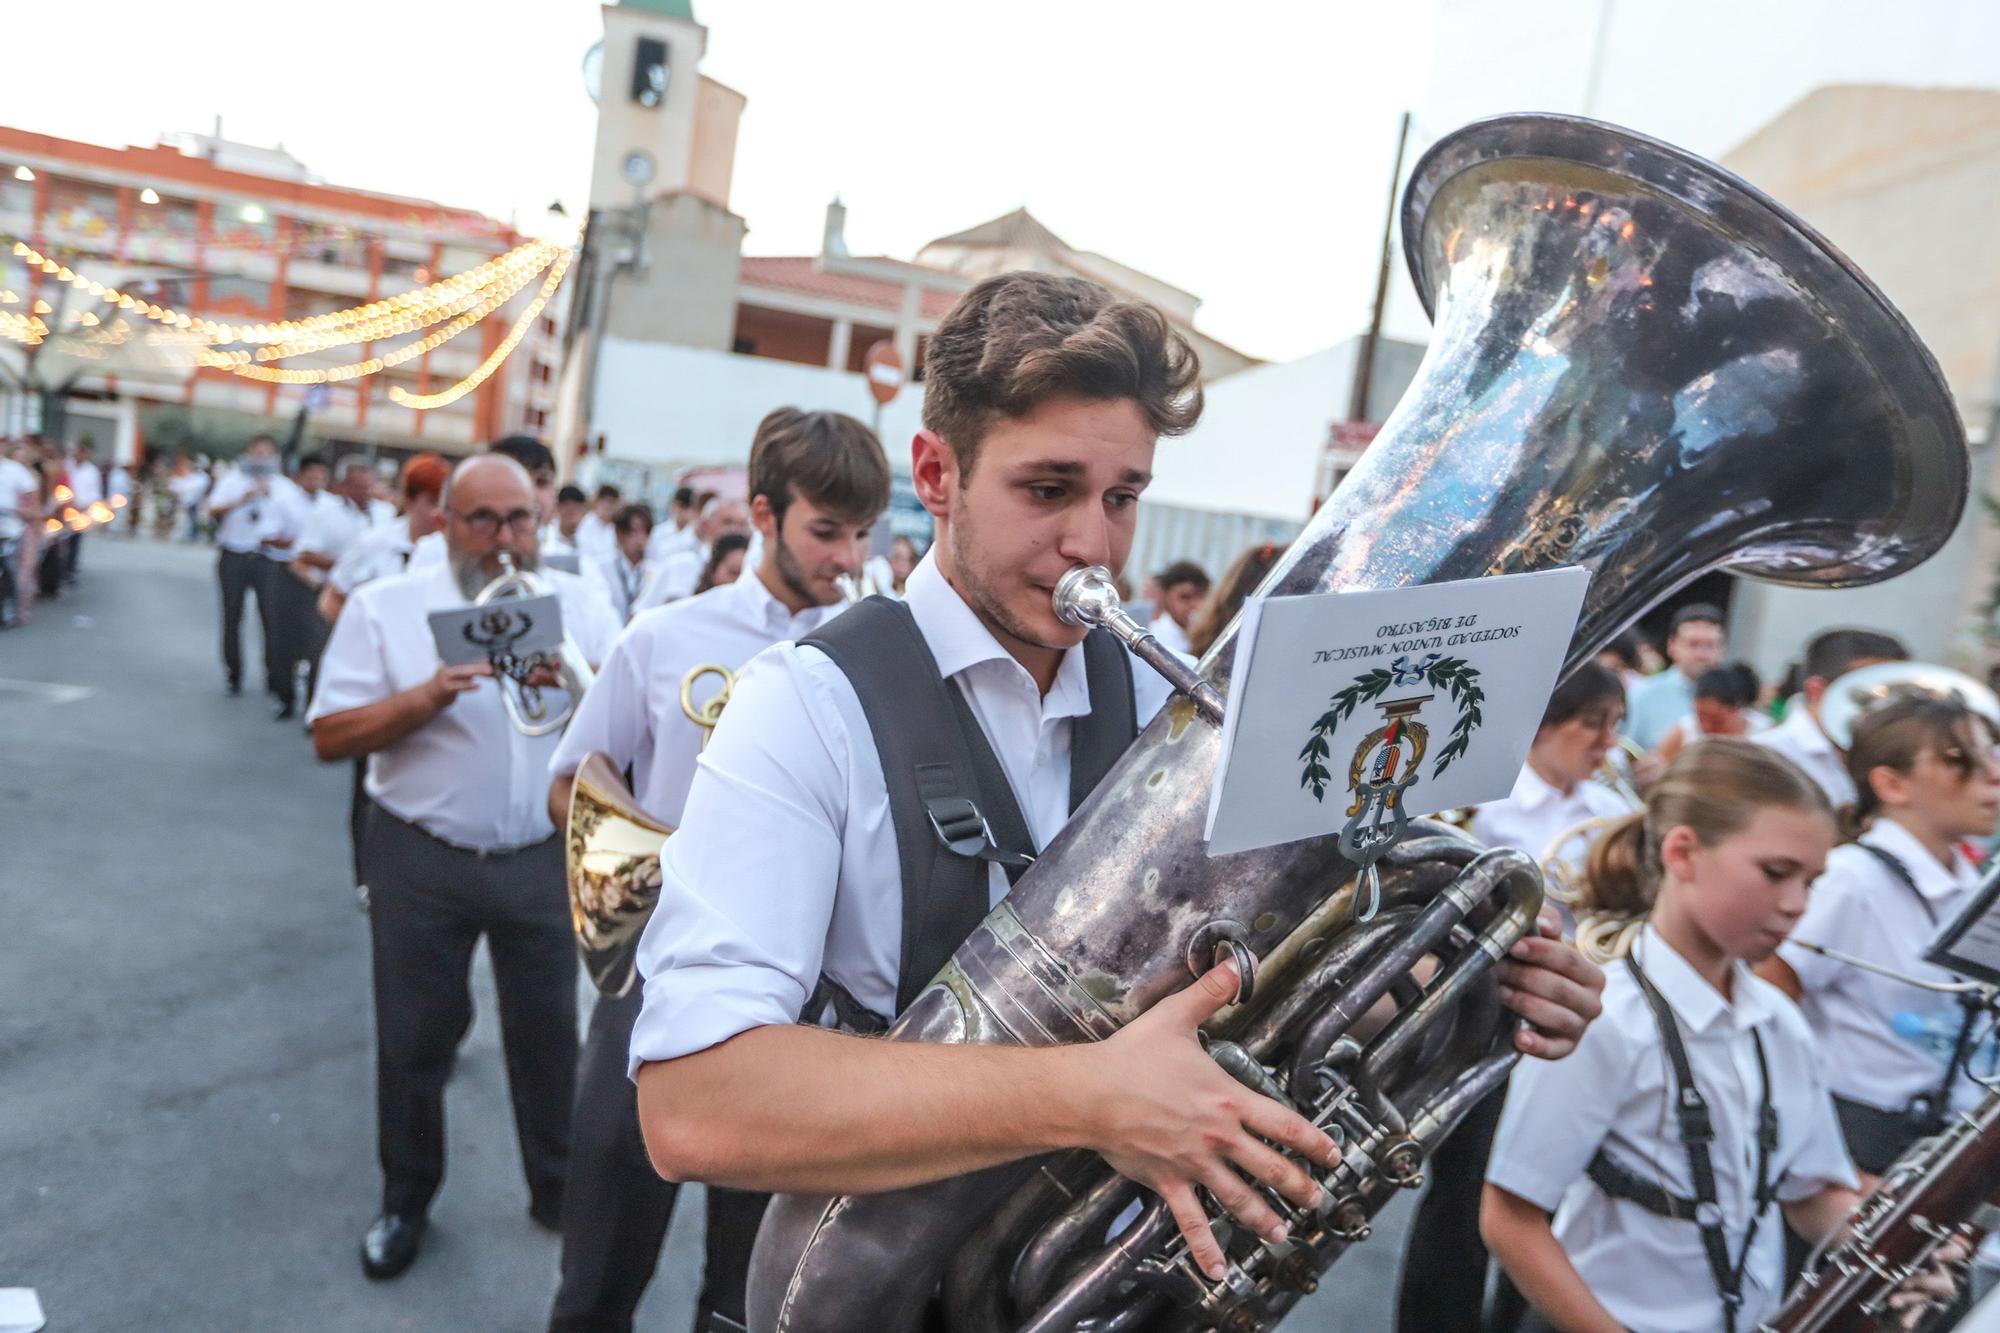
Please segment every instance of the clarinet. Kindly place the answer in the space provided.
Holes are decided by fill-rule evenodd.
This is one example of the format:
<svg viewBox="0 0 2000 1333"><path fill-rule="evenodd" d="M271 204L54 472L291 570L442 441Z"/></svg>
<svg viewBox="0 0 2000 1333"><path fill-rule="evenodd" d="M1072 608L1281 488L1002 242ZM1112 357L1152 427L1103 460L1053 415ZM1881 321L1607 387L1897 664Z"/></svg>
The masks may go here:
<svg viewBox="0 0 2000 1333"><path fill-rule="evenodd" d="M1973 1244L2000 1219L1989 1201L2000 1188L2000 1092L1991 1093L1971 1112L1954 1117L1941 1132L1910 1147L1856 1210L1844 1238L1811 1261L1778 1314L1761 1327L1767 1333L1875 1333L1899 1326L1887 1303L1891 1294L1924 1266L1934 1252L1956 1235Z"/></svg>

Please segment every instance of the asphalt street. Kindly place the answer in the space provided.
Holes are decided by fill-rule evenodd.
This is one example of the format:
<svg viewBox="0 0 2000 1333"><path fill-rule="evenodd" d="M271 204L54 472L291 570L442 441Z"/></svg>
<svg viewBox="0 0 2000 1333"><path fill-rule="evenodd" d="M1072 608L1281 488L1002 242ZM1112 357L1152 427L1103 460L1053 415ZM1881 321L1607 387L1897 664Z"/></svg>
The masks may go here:
<svg viewBox="0 0 2000 1333"><path fill-rule="evenodd" d="M546 1322L560 1242L528 1219L485 958L478 961L475 1020L448 1093L449 1168L420 1260L402 1279L372 1284L360 1274L355 1247L378 1202L366 925L349 886L345 766L317 764L297 722L276 723L263 696L254 614L245 620L246 694L230 699L222 688L212 551L94 535L79 586L0 638L0 1284L37 1289L52 1333L134 1330L538 1330ZM1338 1266L1285 1330L1387 1330L1407 1199L1380 1220L1375 1239ZM700 1252L700 1196L687 1190L638 1327L679 1333L690 1324Z"/></svg>

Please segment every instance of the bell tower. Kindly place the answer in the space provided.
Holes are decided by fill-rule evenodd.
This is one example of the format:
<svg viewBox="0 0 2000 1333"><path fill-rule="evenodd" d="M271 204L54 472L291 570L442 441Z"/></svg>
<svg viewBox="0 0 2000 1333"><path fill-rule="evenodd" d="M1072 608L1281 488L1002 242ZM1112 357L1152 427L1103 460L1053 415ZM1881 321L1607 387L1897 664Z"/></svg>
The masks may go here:
<svg viewBox="0 0 2000 1333"><path fill-rule="evenodd" d="M704 98L699 65L706 49L707 29L693 19L692 0L624 0L603 6L604 37L585 57L585 84L599 106L589 201L590 210L620 207L659 194L691 189L713 196L718 183L703 162L714 155L702 141L727 128L727 159L733 159L735 128L733 116L725 127L714 124L713 98ZM728 185L725 168L715 202L726 205Z"/></svg>

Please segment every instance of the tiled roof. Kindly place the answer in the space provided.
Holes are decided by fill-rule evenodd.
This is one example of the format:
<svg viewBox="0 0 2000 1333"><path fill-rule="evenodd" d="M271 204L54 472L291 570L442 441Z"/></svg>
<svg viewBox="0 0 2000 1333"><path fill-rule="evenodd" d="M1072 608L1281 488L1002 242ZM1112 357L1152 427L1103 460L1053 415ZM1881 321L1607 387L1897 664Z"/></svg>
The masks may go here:
<svg viewBox="0 0 2000 1333"><path fill-rule="evenodd" d="M903 290L902 284L824 269L816 257L744 257L741 262L741 285L768 288L881 309L892 315L901 309ZM927 318L938 318L947 312L958 297L955 291L927 289L922 294L921 314Z"/></svg>
<svg viewBox="0 0 2000 1333"><path fill-rule="evenodd" d="M1005 215L960 232L932 240L929 245L988 246L1060 253L1071 248L1022 207Z"/></svg>

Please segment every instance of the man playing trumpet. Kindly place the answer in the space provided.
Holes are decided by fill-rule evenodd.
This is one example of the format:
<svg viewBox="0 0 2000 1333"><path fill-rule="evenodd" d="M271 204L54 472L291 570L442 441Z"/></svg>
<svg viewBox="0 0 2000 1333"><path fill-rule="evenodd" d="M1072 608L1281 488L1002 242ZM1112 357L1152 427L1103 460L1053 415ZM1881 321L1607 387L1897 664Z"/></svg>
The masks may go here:
<svg viewBox="0 0 2000 1333"><path fill-rule="evenodd" d="M459 464L442 491L446 560L368 582L348 600L328 642L308 719L321 760L370 757L365 789L372 800L360 861L369 890L377 1048L378 1138L384 1184L381 1214L362 1240L362 1267L370 1278L394 1278L414 1261L430 1203L445 1171L443 1088L472 1015L469 973L474 947L486 935L493 962L513 1108L534 1219L555 1228L566 1176L576 1054L576 961L562 883L562 850L544 807L542 779L556 736L528 737L510 721L490 663L442 665L428 614L464 607L507 568L535 570L539 516L530 475L510 457L487 453ZM542 571L560 600L564 629L588 662L604 658L617 629L608 605L577 576Z"/></svg>
<svg viewBox="0 0 2000 1333"><path fill-rule="evenodd" d="M617 769L631 771L635 800L665 826L677 826L706 736L683 708L683 682L711 665L733 672L770 645L810 634L845 606L839 583L861 571L871 527L889 503L889 469L882 447L863 423L838 413L786 408L772 411L758 426L747 465L752 521L762 539L762 556L754 572L695 596L639 615L617 642L550 763L549 818L565 822L576 771L593 751L607 754ZM621 996L602 996L595 1007L581 1065L568 1193L564 1196L562 1277L549 1324L550 1331L629 1329L666 1234L677 1189L652 1173L639 1126L635 1091L626 1074L627 1047L643 994L636 985ZM766 1195L715 1187L709 1194L706 1267L695 1327L706 1329L711 1313L741 1321L745 1271Z"/></svg>

